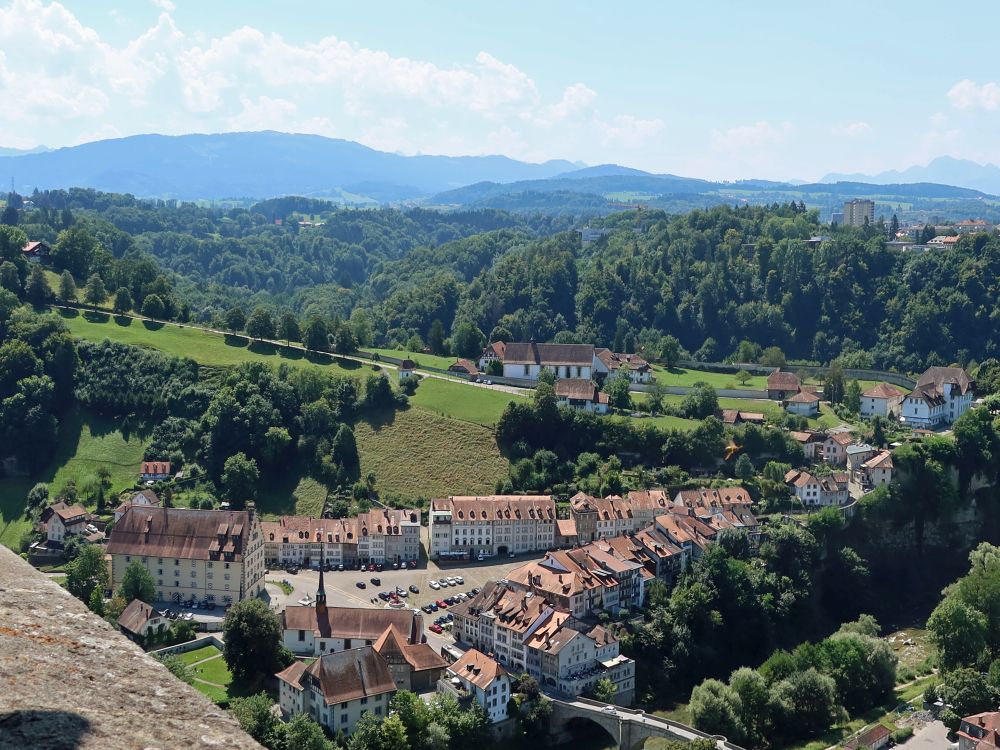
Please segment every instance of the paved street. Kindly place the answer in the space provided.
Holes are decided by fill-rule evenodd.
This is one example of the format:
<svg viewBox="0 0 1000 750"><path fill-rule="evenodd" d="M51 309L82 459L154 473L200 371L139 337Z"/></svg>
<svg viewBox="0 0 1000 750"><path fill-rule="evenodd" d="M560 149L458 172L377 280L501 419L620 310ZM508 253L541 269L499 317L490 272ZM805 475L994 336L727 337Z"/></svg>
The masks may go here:
<svg viewBox="0 0 1000 750"><path fill-rule="evenodd" d="M914 735L906 744L907 750L948 750L953 747L947 737L947 730L941 721L932 721L916 732Z"/></svg>

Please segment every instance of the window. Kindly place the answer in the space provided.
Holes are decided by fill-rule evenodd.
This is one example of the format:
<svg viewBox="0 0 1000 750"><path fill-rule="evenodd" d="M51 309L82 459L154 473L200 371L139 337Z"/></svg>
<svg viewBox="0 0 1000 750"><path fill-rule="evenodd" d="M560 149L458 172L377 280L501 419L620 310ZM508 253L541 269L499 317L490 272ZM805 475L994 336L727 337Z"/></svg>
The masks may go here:
<svg viewBox="0 0 1000 750"><path fill-rule="evenodd" d="M305 639L305 630L301 629L299 630L298 631L298 641L302 643Z"/></svg>
<svg viewBox="0 0 1000 750"><path fill-rule="evenodd" d="M130 562L130 557L128 556L126 556L125 560L126 562Z"/></svg>
<svg viewBox="0 0 1000 750"><path fill-rule="evenodd" d="M348 714L345 713L341 715L341 724L347 724L348 720Z"/></svg>

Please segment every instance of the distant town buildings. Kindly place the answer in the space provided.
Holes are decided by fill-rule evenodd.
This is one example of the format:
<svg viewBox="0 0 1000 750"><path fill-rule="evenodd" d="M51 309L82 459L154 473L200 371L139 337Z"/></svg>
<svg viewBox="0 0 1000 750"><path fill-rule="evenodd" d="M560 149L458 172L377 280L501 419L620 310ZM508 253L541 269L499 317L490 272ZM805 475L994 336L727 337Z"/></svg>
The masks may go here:
<svg viewBox="0 0 1000 750"><path fill-rule="evenodd" d="M546 495L495 495L491 496L456 496L432 500L429 515L429 555L434 559L467 559L491 557L495 555L512 555L551 549L554 544L556 525L556 511L554 497Z"/></svg>
<svg viewBox="0 0 1000 750"><path fill-rule="evenodd" d="M867 199L854 199L843 204L843 225L859 227L874 224L875 218L875 202Z"/></svg>

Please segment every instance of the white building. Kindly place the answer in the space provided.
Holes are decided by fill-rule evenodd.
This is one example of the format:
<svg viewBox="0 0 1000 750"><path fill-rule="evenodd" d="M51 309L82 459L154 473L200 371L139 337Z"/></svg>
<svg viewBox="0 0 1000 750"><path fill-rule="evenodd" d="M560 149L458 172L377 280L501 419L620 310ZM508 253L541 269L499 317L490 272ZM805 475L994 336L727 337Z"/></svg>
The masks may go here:
<svg viewBox="0 0 1000 750"><path fill-rule="evenodd" d="M492 658L473 648L465 652L462 657L447 669L445 675L445 684L439 684L439 692L450 692L460 697L469 696L485 709L491 723L497 723L508 719L508 705L512 692L512 680L507 670Z"/></svg>
<svg viewBox="0 0 1000 750"><path fill-rule="evenodd" d="M636 354L622 353L617 353L605 348L595 348L596 360L596 372L607 374L611 376L621 371L627 371L631 383L649 383L653 380L652 369L647 361Z"/></svg>
<svg viewBox="0 0 1000 750"><path fill-rule="evenodd" d="M397 690L387 661L370 646L326 654L307 665L302 661L296 661L286 669L276 675L279 685L279 707L285 719L304 713L333 733L351 734L362 716L369 713L379 720L388 716L390 700Z"/></svg>
<svg viewBox="0 0 1000 750"><path fill-rule="evenodd" d="M49 506L42 513L41 520L45 527L47 540L60 545L70 536L88 533L87 528L89 516L83 506L79 505L69 506L60 501Z"/></svg>
<svg viewBox="0 0 1000 750"><path fill-rule="evenodd" d="M894 469L891 451L883 450L866 461L860 466L857 473L858 482L867 492L880 486L885 486L891 483Z"/></svg>
<svg viewBox="0 0 1000 750"><path fill-rule="evenodd" d="M905 392L888 383L880 383L862 393L861 402L861 416L867 420L877 416L888 418L899 418L902 411L902 403L905 396Z"/></svg>
<svg viewBox="0 0 1000 750"><path fill-rule="evenodd" d="M785 407L788 412L794 414L809 417L813 417L819 415L819 409L820 399L816 394L806 391L800 391L787 399Z"/></svg>
<svg viewBox="0 0 1000 750"><path fill-rule="evenodd" d="M849 499L848 484L848 475L844 472L835 472L829 475L817 476L806 472L791 470L785 475L785 482L794 496L807 507L839 506L847 503Z"/></svg>
<svg viewBox="0 0 1000 750"><path fill-rule="evenodd" d="M565 407L601 414L606 414L609 407L609 398L608 394L598 389L593 381L573 378L556 380L555 393L558 405Z"/></svg>
<svg viewBox="0 0 1000 750"><path fill-rule="evenodd" d="M437 559L442 556L454 558L517 554L547 550L554 547L556 512L553 496L533 495L496 495L492 496L456 496L432 500L429 515L430 558Z"/></svg>
<svg viewBox="0 0 1000 750"><path fill-rule="evenodd" d="M530 343L506 343L502 357L504 377L525 380L537 380L543 369L553 372L557 378L590 380L594 376L597 359L594 347L589 344L555 344L528 342Z"/></svg>
<svg viewBox="0 0 1000 750"><path fill-rule="evenodd" d="M902 408L902 422L916 428L932 428L939 425L954 422L972 406L974 382L963 369L948 367L931 367L921 375L913 392L904 398Z"/></svg>

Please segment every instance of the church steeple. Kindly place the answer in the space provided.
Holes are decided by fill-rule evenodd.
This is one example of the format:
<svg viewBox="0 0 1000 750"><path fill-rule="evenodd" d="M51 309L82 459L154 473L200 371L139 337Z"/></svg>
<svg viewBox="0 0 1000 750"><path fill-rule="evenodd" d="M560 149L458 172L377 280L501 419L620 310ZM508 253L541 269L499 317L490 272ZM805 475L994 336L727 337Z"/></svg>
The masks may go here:
<svg viewBox="0 0 1000 750"><path fill-rule="evenodd" d="M324 584L324 565L323 556L321 552L320 559L319 580L318 587L315 599L316 609L317 616L325 615L327 607L327 599Z"/></svg>

